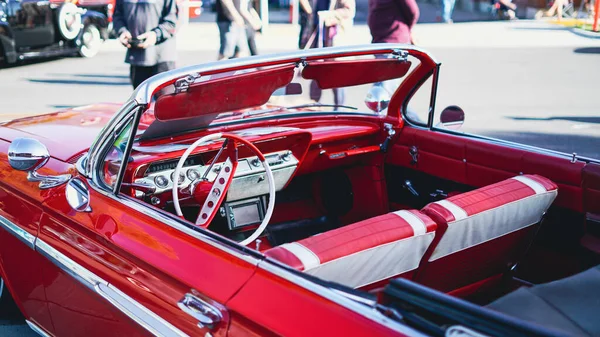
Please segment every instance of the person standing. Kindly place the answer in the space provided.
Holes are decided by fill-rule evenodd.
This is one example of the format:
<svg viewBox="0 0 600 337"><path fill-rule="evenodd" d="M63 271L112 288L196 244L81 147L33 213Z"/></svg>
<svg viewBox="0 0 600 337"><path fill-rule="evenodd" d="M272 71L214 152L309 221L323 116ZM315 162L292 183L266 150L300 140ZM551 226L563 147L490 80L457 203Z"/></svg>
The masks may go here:
<svg viewBox="0 0 600 337"><path fill-rule="evenodd" d="M262 27L262 22L259 16L254 7L255 0L249 0L248 3L248 18L245 18L246 23L245 27L246 31L247 39L250 55L255 56L253 55L258 55L258 50L256 44L256 39L255 41L256 34Z"/></svg>
<svg viewBox="0 0 600 337"><path fill-rule="evenodd" d="M310 39L314 29L313 10L314 2L311 0L299 0L300 5L299 22L300 26L299 41L299 49L305 49L306 46Z"/></svg>
<svg viewBox="0 0 600 337"><path fill-rule="evenodd" d="M442 16L441 18L443 22L448 23L453 23L452 16L455 4L455 0L441 0L441 4Z"/></svg>
<svg viewBox="0 0 600 337"><path fill-rule="evenodd" d="M176 32L176 24L178 18L176 0L130 1L132 0L116 0L113 22L114 29L117 33L119 42L127 48L125 62L130 64L130 80L134 89L147 79L159 73L170 70L175 69L177 55L175 38Z"/></svg>
<svg viewBox="0 0 600 337"><path fill-rule="evenodd" d="M220 36L220 46L218 60L229 58L235 58L249 55L248 39L246 31L246 21L250 24L254 30L260 29L261 25L260 21L253 17L248 9L248 0L217 0L216 4L217 20Z"/></svg>
<svg viewBox="0 0 600 337"><path fill-rule="evenodd" d="M419 18L420 12L417 4L415 0L369 0L369 13L367 19L368 24L372 38L372 43L394 43L415 44L415 40L413 34L413 28L416 24ZM382 86L391 96L398 87L400 83L400 79L387 80L389 81L375 83L374 86ZM378 58L385 57L380 55Z"/></svg>
<svg viewBox="0 0 600 337"><path fill-rule="evenodd" d="M310 48L340 46L346 44L348 39L348 30L352 26L356 11L356 5L355 0L316 0L312 8L312 24L310 37L305 41L302 41L302 34L300 43L304 43L304 49ZM333 88L334 106L340 106L344 105L345 99L345 88ZM310 98L319 102L323 91L318 87L317 83L313 81L310 86ZM323 32L322 37L319 32Z"/></svg>
<svg viewBox="0 0 600 337"><path fill-rule="evenodd" d="M414 40L412 30L419 18L420 12L417 4L415 0L369 0L369 13L367 19L368 24L372 38L372 43L399 43L414 44Z"/></svg>

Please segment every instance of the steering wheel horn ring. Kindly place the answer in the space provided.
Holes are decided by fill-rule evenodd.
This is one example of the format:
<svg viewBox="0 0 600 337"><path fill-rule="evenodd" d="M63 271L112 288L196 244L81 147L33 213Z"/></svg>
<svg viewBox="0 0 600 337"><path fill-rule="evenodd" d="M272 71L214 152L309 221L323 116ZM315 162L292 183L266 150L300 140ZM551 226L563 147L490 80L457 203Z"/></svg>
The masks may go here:
<svg viewBox="0 0 600 337"><path fill-rule="evenodd" d="M227 133L216 133L202 137L189 146L180 159L175 169L174 176L178 177L182 169L183 165L191 153L199 146L208 142L224 138L231 140L230 144L224 144L224 146L235 146L236 142L242 143L250 149L256 155L263 166L269 187L269 194L267 210L262 222L252 235L240 242L243 245L247 245L257 239L266 228L274 210L275 198L275 187L273 174L264 156L256 146L248 141L236 135ZM216 214L221 204L224 200L235 173L237 166L237 158L230 153L218 173L203 204L194 225L201 227L206 229ZM172 193L175 210L178 216L183 217L179 201L179 181L173 181Z"/></svg>

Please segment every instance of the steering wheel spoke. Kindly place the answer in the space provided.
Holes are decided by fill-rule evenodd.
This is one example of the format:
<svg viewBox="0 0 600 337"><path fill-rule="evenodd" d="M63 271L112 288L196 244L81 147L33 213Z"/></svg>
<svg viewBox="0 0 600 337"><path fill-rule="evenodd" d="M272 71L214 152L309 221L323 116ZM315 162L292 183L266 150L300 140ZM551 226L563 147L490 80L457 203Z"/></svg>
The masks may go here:
<svg viewBox="0 0 600 337"><path fill-rule="evenodd" d="M210 223L216 214L216 210L222 203L227 193L227 191L233 179L234 173L237 166L237 161L232 161L231 158L227 158L217 176L215 179L197 218L195 224L202 227L207 228Z"/></svg>

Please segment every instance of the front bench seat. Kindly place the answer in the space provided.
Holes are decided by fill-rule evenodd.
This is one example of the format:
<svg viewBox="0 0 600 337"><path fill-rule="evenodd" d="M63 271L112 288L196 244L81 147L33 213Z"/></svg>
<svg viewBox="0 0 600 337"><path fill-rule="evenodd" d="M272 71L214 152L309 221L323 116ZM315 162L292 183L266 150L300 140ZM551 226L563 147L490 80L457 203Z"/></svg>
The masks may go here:
<svg viewBox="0 0 600 337"><path fill-rule="evenodd" d="M439 201L428 204L422 211L435 221L438 225L435 238L423 260L414 281L444 292L456 291L455 295L459 296L486 284L486 280L493 281L520 260L532 241L537 225L558 194L557 185L548 179L538 175L521 175L497 183Z"/></svg>
<svg viewBox="0 0 600 337"><path fill-rule="evenodd" d="M561 330L573 336L600 336L600 266L596 266L583 272L567 278L527 288L523 287L498 299L487 306L493 310L550 328Z"/></svg>
<svg viewBox="0 0 600 337"><path fill-rule="evenodd" d="M280 245L266 251L266 255L299 270L328 281L339 283L354 288L369 287L393 277L411 277L433 239L437 227L434 221L424 214L416 210L401 210L365 220L301 240L297 242Z"/></svg>

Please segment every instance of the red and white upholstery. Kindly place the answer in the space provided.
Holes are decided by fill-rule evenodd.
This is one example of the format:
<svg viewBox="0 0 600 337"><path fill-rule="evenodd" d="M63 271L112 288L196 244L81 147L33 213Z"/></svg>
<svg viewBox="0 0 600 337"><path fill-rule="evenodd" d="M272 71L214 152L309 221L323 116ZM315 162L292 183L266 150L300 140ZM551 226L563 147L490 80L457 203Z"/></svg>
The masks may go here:
<svg viewBox="0 0 600 337"><path fill-rule="evenodd" d="M421 260L432 241L437 227L434 221L424 214L416 210L402 210L372 218L320 234L308 238L297 242L285 244L266 251L266 255L297 269L325 280L336 282L355 288L371 285L377 282L412 272L418 267Z"/></svg>
<svg viewBox="0 0 600 337"><path fill-rule="evenodd" d="M436 238L426 254L419 270L415 277L415 281L445 291L454 290L502 273L517 262L531 242L533 231L558 194L557 185L546 178L536 175L521 175L478 189L429 204L422 211L438 223Z"/></svg>

